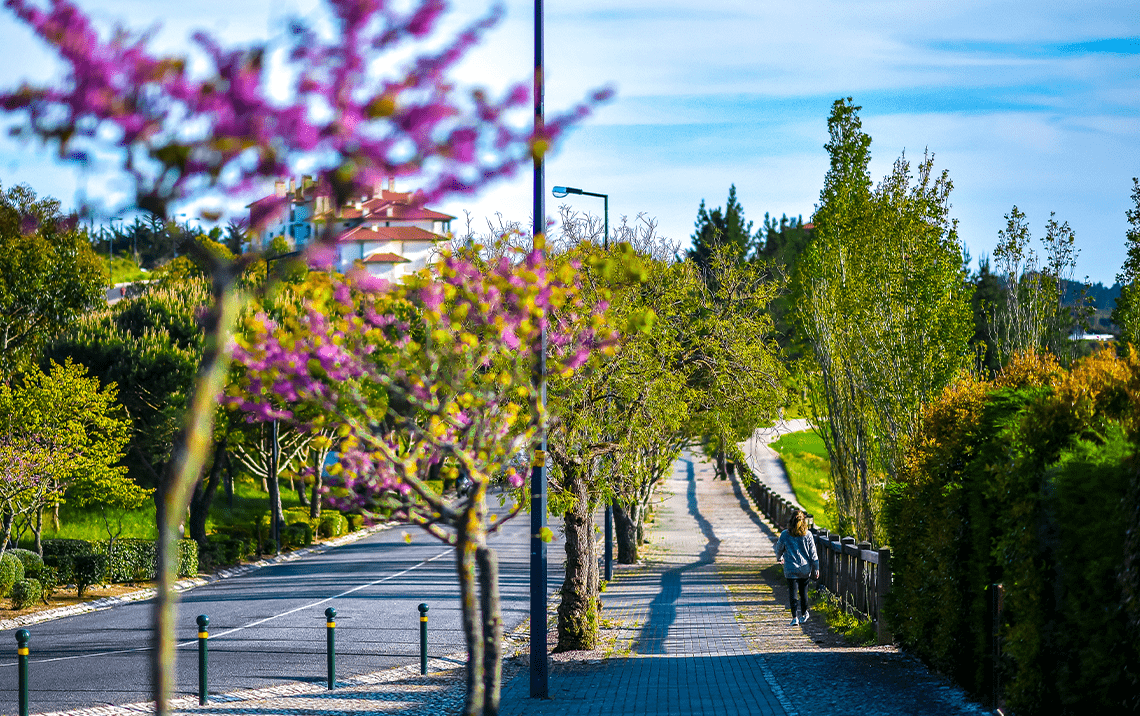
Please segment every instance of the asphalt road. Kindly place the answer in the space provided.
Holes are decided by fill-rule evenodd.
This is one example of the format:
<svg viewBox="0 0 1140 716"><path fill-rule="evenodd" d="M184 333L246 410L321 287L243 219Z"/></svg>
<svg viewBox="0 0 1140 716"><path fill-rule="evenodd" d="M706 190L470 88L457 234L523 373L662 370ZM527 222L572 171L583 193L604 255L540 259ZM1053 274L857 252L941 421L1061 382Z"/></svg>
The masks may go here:
<svg viewBox="0 0 1140 716"><path fill-rule="evenodd" d="M210 616L209 690L212 694L296 680L326 680L324 610L332 605L337 611L337 678L419 661L419 603L429 604L429 656L441 656L464 650L453 550L416 529L396 527L355 543L289 563L267 567L183 593L178 615L177 694L197 694L197 614ZM30 626L29 709L34 713L149 700L149 651L152 602L146 601ZM529 616L529 515L523 513L509 523L491 541L499 556L504 626L509 631ZM0 713L14 713L17 705L17 672L14 635L9 634L10 647L0 659ZM562 583L562 542L549 545L550 594ZM404 541L405 530L414 538L410 545Z"/></svg>

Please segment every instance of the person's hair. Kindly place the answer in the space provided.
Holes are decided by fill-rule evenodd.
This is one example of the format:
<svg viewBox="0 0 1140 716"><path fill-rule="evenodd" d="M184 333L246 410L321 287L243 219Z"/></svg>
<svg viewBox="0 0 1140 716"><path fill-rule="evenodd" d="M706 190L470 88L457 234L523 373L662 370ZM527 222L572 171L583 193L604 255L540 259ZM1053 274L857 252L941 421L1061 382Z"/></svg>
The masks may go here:
<svg viewBox="0 0 1140 716"><path fill-rule="evenodd" d="M808 530L808 522L806 514L802 510L797 510L791 517L789 521L788 528L790 535L798 537L806 535Z"/></svg>

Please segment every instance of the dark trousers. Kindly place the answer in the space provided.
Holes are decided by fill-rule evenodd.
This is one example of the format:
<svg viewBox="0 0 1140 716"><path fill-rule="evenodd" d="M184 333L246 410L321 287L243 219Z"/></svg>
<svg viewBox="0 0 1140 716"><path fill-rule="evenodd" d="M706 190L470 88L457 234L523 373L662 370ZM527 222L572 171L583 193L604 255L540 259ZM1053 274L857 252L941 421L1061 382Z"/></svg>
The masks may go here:
<svg viewBox="0 0 1140 716"><path fill-rule="evenodd" d="M787 578L789 593L790 606L793 616L807 612L808 608L807 589L808 577L802 578Z"/></svg>

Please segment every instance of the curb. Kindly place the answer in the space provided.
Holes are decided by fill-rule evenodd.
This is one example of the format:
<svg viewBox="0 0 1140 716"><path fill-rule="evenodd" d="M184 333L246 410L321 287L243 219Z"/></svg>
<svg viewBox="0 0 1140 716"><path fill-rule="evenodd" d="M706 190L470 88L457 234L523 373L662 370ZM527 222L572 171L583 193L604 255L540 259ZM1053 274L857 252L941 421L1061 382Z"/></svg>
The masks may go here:
<svg viewBox="0 0 1140 716"><path fill-rule="evenodd" d="M273 557L217 571L213 575L185 578L174 583L173 592L180 593L222 580L243 575L268 566L294 561L313 554L323 553L329 549L361 540L402 523L388 522L358 530L334 539ZM109 609L122 604L148 600L157 594L156 588L146 588L118 596L107 597L75 605L55 608L10 619L0 620L0 630L26 626L71 616Z"/></svg>

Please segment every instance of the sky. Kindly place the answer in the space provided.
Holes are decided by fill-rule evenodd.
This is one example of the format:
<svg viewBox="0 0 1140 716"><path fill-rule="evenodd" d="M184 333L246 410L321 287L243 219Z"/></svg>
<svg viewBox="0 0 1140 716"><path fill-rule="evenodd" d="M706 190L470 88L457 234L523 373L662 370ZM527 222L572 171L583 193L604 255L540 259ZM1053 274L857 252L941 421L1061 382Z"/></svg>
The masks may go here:
<svg viewBox="0 0 1140 716"><path fill-rule="evenodd" d="M991 252L1014 204L1026 213L1035 237L1043 234L1050 212L1073 227L1080 252L1076 277L1112 284L1123 260L1132 177L1140 175L1140 13L1135 0L959 0L955 2L826 0L771 2L715 0L545 0L547 113L567 108L598 87L613 87L617 95L567 136L547 162L545 186L565 185L610 195L610 223L642 213L658 222L658 232L687 245L700 202L722 207L732 184L748 218L759 227L766 212L811 218L828 167L826 118L835 99L851 96L861 108L864 130L873 138L871 174L877 182L902 153L917 161L927 149L955 183L951 200L963 242L974 260ZM194 29L206 29L234 42L279 33L287 16L313 14L313 0L187 0L176 5L143 0L81 0L100 22L142 27L162 23L156 42L177 47ZM533 62L533 0L506 0L506 17L460 68L460 81L497 88L529 79ZM92 194L114 184L55 163L42 148L0 140L0 184L26 183L69 204L79 187ZM475 196L447 201L437 207L460 218L470 211L479 226L495 213L529 224L532 176L526 171ZM0 16L0 38L8 56L0 68L0 87L53 76L59 69L38 42L9 16ZM484 0L453 1L444 32L487 12ZM601 199L547 197L547 214L568 200L574 209L601 215Z"/></svg>

